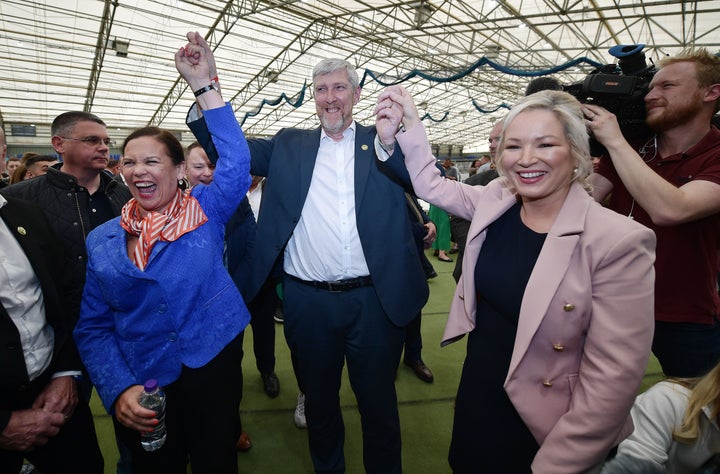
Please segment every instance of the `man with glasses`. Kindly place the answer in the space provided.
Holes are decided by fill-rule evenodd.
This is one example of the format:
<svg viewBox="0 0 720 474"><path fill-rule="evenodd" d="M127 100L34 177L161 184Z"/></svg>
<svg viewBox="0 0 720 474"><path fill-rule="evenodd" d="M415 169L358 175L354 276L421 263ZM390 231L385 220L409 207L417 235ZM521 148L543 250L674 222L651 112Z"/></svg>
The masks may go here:
<svg viewBox="0 0 720 474"><path fill-rule="evenodd" d="M47 174L2 189L2 194L34 202L42 207L53 229L63 243L67 265L73 269L73 286L81 291L84 286L86 258L85 238L93 228L120 214L121 207L132 197L129 190L103 171L109 159L109 150L113 142L108 135L105 123L95 115L87 112L74 111L64 113L55 118L51 126L52 145L61 158L61 162L49 168ZM79 294L76 304L75 310L79 309ZM77 310L72 315L77 318Z"/></svg>

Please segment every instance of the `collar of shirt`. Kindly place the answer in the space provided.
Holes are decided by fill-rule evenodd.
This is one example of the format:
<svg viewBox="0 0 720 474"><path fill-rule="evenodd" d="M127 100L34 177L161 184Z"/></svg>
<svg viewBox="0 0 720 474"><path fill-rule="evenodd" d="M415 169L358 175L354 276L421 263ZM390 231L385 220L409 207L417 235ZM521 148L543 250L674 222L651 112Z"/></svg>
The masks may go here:
<svg viewBox="0 0 720 474"><path fill-rule="evenodd" d="M353 120L349 126L343 131L343 137L342 141L344 142L348 140L354 140L354 138L356 127L356 122ZM320 143L322 144L324 140L336 141L330 137L325 131L325 129L321 127Z"/></svg>
<svg viewBox="0 0 720 474"><path fill-rule="evenodd" d="M355 141L355 122L343 132L343 139L337 142L322 132L312 178L300 218L293 231L285 250L284 268L285 272L303 280L318 281L333 281L368 275L369 272L362 248L357 227L355 208L354 149Z"/></svg>

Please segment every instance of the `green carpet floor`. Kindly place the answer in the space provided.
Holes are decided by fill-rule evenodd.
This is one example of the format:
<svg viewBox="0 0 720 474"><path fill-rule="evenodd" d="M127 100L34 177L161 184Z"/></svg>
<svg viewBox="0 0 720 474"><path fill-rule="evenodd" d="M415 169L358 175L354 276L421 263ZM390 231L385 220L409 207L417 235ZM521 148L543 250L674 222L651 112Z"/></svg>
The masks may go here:
<svg viewBox="0 0 720 474"><path fill-rule="evenodd" d="M423 312L422 331L424 344L423 358L435 375L435 383L427 384L416 378L410 369L402 365L398 372L396 387L398 395L402 431L404 472L412 474L419 473L441 474L451 472L446 461L452 426L453 401L458 384L465 350L465 342L461 341L441 349L439 345L455 283L451 275L454 263L444 263L430 257L439 277L429 281L430 299ZM250 436L254 445L250 451L237 454L240 473L257 474L290 474L313 473L312 464L308 452L306 431L297 429L292 420L298 391L281 325L276 325L276 371L281 385L280 396L272 400L264 394L252 351L252 330L245 335L245 358L243 365L245 380L244 396L240 409L244 428ZM363 473L361 429L354 396L345 376L341 392L341 401L345 423L345 454L348 473ZM118 457L111 420L95 395L91 402L98 436L105 461L105 473L114 473ZM662 375L656 360L652 358L643 385L643 390L660 379Z"/></svg>

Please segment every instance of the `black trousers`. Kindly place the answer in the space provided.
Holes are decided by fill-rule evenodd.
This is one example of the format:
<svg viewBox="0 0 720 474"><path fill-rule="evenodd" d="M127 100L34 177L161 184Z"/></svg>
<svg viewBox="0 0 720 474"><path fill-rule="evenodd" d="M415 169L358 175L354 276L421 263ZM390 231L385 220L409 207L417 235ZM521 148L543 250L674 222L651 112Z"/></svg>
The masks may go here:
<svg viewBox="0 0 720 474"><path fill-rule="evenodd" d="M275 323L273 317L274 312L279 299L276 290L276 284L273 279L269 279L248 306L251 317L250 326L251 324L253 335L253 349L256 360L256 366L260 374L266 375L272 373L275 369Z"/></svg>
<svg viewBox="0 0 720 474"><path fill-rule="evenodd" d="M289 347L296 359L298 380L305 395L305 413L307 421L310 452L316 472L344 472L344 425L340 407L339 392L343 367L347 361L349 380L358 403L363 433L363 459L366 473L402 473L399 417L394 381L404 338L404 328L394 326L382 309L372 286L337 292L318 289L285 277L284 284L284 330Z"/></svg>
<svg viewBox="0 0 720 474"><path fill-rule="evenodd" d="M421 351L422 349L421 322L422 314L420 312L405 328L404 361L408 363L415 362L422 359Z"/></svg>
<svg viewBox="0 0 720 474"><path fill-rule="evenodd" d="M720 319L715 317L712 324L682 323L675 323L660 321L656 321L652 350L660 363L665 376L680 378L702 377L712 369L720 360Z"/></svg>
<svg viewBox="0 0 720 474"><path fill-rule="evenodd" d="M196 369L184 367L178 380L164 388L166 395L166 419L167 438L162 448L153 452L145 452L140 443L140 433L123 426L113 417L116 434L132 451L133 474L185 474L188 459L194 474L234 474L238 472L236 442L240 434L240 421L238 408L242 389L242 374L240 367L242 356L242 332L205 366Z"/></svg>
<svg viewBox="0 0 720 474"><path fill-rule="evenodd" d="M45 474L61 473L102 474L104 469L104 461L98 443L92 415L87 401L79 394L79 401L72 416L62 427L58 435L50 439L47 444L24 453L16 451L0 450L0 473L19 473L24 457L34 465ZM13 411L28 409L50 380L51 374L45 373L33 382L24 390L18 390L15 394L3 393L0 397L0 405L5 409Z"/></svg>

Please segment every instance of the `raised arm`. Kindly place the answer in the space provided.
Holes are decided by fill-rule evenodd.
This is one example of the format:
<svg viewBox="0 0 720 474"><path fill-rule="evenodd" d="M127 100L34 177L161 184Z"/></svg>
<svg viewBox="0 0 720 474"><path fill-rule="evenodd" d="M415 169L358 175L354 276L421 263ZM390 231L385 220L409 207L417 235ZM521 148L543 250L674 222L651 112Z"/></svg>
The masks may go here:
<svg viewBox="0 0 720 474"><path fill-rule="evenodd" d="M386 147L390 141L394 145L397 138L405 161L399 165L406 167L417 196L456 215L469 220L474 213L476 198L485 191L482 187L467 186L460 183L442 178L436 166L436 159L433 155L414 102L409 92L400 86L391 86L379 94L375 110L377 134L386 152L391 153ZM398 166L394 159L401 154L396 151L388 161L392 166Z"/></svg>
<svg viewBox="0 0 720 474"><path fill-rule="evenodd" d="M197 102L201 109L208 110L223 107L225 104L216 83L212 82L211 69L216 69L213 53L206 41L198 32L189 32L187 36L188 42L186 46L179 49L175 55L175 62L176 68L196 96Z"/></svg>
<svg viewBox="0 0 720 474"><path fill-rule="evenodd" d="M187 36L188 42L186 46L178 50L175 55L175 62L177 69L194 92L198 106L205 111L202 130L208 133L200 142L213 163L217 162L213 183L204 190L195 195L203 205L203 199L208 199L212 209L216 210L225 220L229 219L250 186L250 154L247 143L231 107L224 102L220 93L210 75L216 68L213 53L206 41L198 32L189 32ZM200 197L201 192L205 198Z"/></svg>

